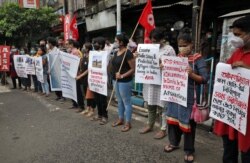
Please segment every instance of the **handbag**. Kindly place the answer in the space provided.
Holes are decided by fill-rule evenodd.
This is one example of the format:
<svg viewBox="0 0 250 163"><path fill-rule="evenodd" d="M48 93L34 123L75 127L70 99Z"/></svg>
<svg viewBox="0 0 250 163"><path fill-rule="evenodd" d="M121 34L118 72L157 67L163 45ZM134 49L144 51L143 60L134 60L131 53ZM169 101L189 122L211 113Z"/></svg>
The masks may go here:
<svg viewBox="0 0 250 163"><path fill-rule="evenodd" d="M208 120L209 118L209 106L207 104L203 105L197 104L195 99L195 102L192 108L191 119L192 119L197 123L202 123Z"/></svg>
<svg viewBox="0 0 250 163"><path fill-rule="evenodd" d="M207 103L197 104L196 88L195 81L194 83L194 103L192 107L191 119L192 119L197 123L202 123L208 120L209 118L209 105ZM193 70L194 68L194 61L193 63Z"/></svg>

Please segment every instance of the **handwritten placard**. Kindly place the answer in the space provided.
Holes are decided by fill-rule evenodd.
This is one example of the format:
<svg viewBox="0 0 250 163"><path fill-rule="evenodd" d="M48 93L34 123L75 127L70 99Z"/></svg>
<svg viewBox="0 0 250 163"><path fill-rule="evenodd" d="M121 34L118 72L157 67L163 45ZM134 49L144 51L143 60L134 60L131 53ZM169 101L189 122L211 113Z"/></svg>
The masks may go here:
<svg viewBox="0 0 250 163"><path fill-rule="evenodd" d="M188 75L186 70L189 65L188 63L188 59L186 58L163 56L162 59L163 68L162 73L161 97L161 100L172 102L179 104L183 106L187 107L187 95L188 79Z"/></svg>
<svg viewBox="0 0 250 163"><path fill-rule="evenodd" d="M139 54L136 60L135 83L155 84L160 85L161 83L161 74L159 64L159 49L160 45L158 44L139 44L137 50Z"/></svg>
<svg viewBox="0 0 250 163"><path fill-rule="evenodd" d="M223 122L231 126L240 132L245 135L246 133L247 117L247 113L249 94L250 76L249 78L250 70L243 68L238 68L232 69L230 64L219 63L216 68L216 71L214 88L211 107L210 116L211 117L218 120Z"/></svg>

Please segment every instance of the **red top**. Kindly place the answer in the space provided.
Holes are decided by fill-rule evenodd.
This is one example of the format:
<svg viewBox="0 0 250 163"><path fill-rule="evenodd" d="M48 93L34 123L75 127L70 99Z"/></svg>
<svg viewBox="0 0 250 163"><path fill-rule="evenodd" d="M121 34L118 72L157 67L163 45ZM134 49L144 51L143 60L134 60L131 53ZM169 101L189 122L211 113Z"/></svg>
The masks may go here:
<svg viewBox="0 0 250 163"><path fill-rule="evenodd" d="M250 101L249 99L248 104L247 125L246 134L247 135L244 135L232 127L220 121L216 120L215 122L214 129L214 133L220 136L227 135L228 135L229 139L232 140L238 139L238 144L240 151L245 152L247 152L250 148ZM250 51L245 53L244 53L242 49L239 49L235 51L231 57L227 62L228 64L232 64L234 62L239 61L243 61L246 65L250 66Z"/></svg>

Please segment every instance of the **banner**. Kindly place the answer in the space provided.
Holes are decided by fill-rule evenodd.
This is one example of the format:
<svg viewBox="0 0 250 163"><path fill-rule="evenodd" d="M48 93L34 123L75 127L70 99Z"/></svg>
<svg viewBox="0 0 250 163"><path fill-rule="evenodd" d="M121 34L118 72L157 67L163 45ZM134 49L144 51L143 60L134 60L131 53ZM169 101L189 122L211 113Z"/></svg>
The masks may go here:
<svg viewBox="0 0 250 163"><path fill-rule="evenodd" d="M69 39L70 39L70 16L68 13L66 16L65 14L64 23L64 39L65 41Z"/></svg>
<svg viewBox="0 0 250 163"><path fill-rule="evenodd" d="M42 57L36 57L34 58L35 62L35 67L37 79L39 81L42 83L44 83L43 68Z"/></svg>
<svg viewBox="0 0 250 163"><path fill-rule="evenodd" d="M61 62L60 53L59 49L54 49L46 56L48 57L49 69L49 73L51 90L54 91L61 91Z"/></svg>
<svg viewBox="0 0 250 163"><path fill-rule="evenodd" d="M88 68L89 70L88 75L88 79L89 87L91 91L99 93L107 96L107 83L108 77L107 73L108 57L109 59L108 52L106 51L90 51L89 61Z"/></svg>
<svg viewBox="0 0 250 163"><path fill-rule="evenodd" d="M72 99L77 102L77 95L76 78L79 65L80 59L79 57L63 52L61 52L62 63L61 68L61 81L63 97L66 97Z"/></svg>
<svg viewBox="0 0 250 163"><path fill-rule="evenodd" d="M25 65L26 63L26 73L28 74L35 75L35 66L34 61L35 63L34 58L35 57L26 56Z"/></svg>
<svg viewBox="0 0 250 163"><path fill-rule="evenodd" d="M249 78L250 71L244 68L240 68L232 69L230 64L219 63L216 68L215 81L211 107L210 116L215 119L223 122L231 126L240 132L245 135L246 133L248 102L249 98L249 94L250 76Z"/></svg>
<svg viewBox="0 0 250 163"><path fill-rule="evenodd" d="M8 46L0 46L0 71L9 71L10 65L10 47Z"/></svg>
<svg viewBox="0 0 250 163"><path fill-rule="evenodd" d="M19 77L28 78L26 71L26 62L25 64L26 58L28 56L24 55L14 55L14 64L16 72L18 76Z"/></svg>
<svg viewBox="0 0 250 163"><path fill-rule="evenodd" d="M159 55L158 57L160 45L158 44L139 44L137 50L139 54L139 55L136 59L135 81L135 83L139 83L152 84L161 85L161 73L159 63Z"/></svg>
<svg viewBox="0 0 250 163"><path fill-rule="evenodd" d="M188 58L173 57L167 56L163 56L162 59L163 68L162 73L161 98L160 96L161 101L162 100L176 103L181 105L185 107L187 107L187 98L188 78L188 74L186 70L188 66L189 68Z"/></svg>
<svg viewBox="0 0 250 163"><path fill-rule="evenodd" d="M39 8L40 4L39 0L19 0L19 6L25 8Z"/></svg>

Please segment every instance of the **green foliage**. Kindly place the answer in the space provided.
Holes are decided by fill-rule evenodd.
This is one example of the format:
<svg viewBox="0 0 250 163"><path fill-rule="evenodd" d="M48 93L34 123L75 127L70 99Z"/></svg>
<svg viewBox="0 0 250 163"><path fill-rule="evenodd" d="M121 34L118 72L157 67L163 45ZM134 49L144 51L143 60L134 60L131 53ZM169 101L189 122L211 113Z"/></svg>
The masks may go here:
<svg viewBox="0 0 250 163"><path fill-rule="evenodd" d="M1 34L7 37L14 39L18 39L23 38L27 41L32 41L32 39L38 37L44 33L48 32L53 24L56 24L58 21L58 16L54 13L52 8L46 7L38 9L31 9L21 8L15 3L8 3L0 8L0 30Z"/></svg>

